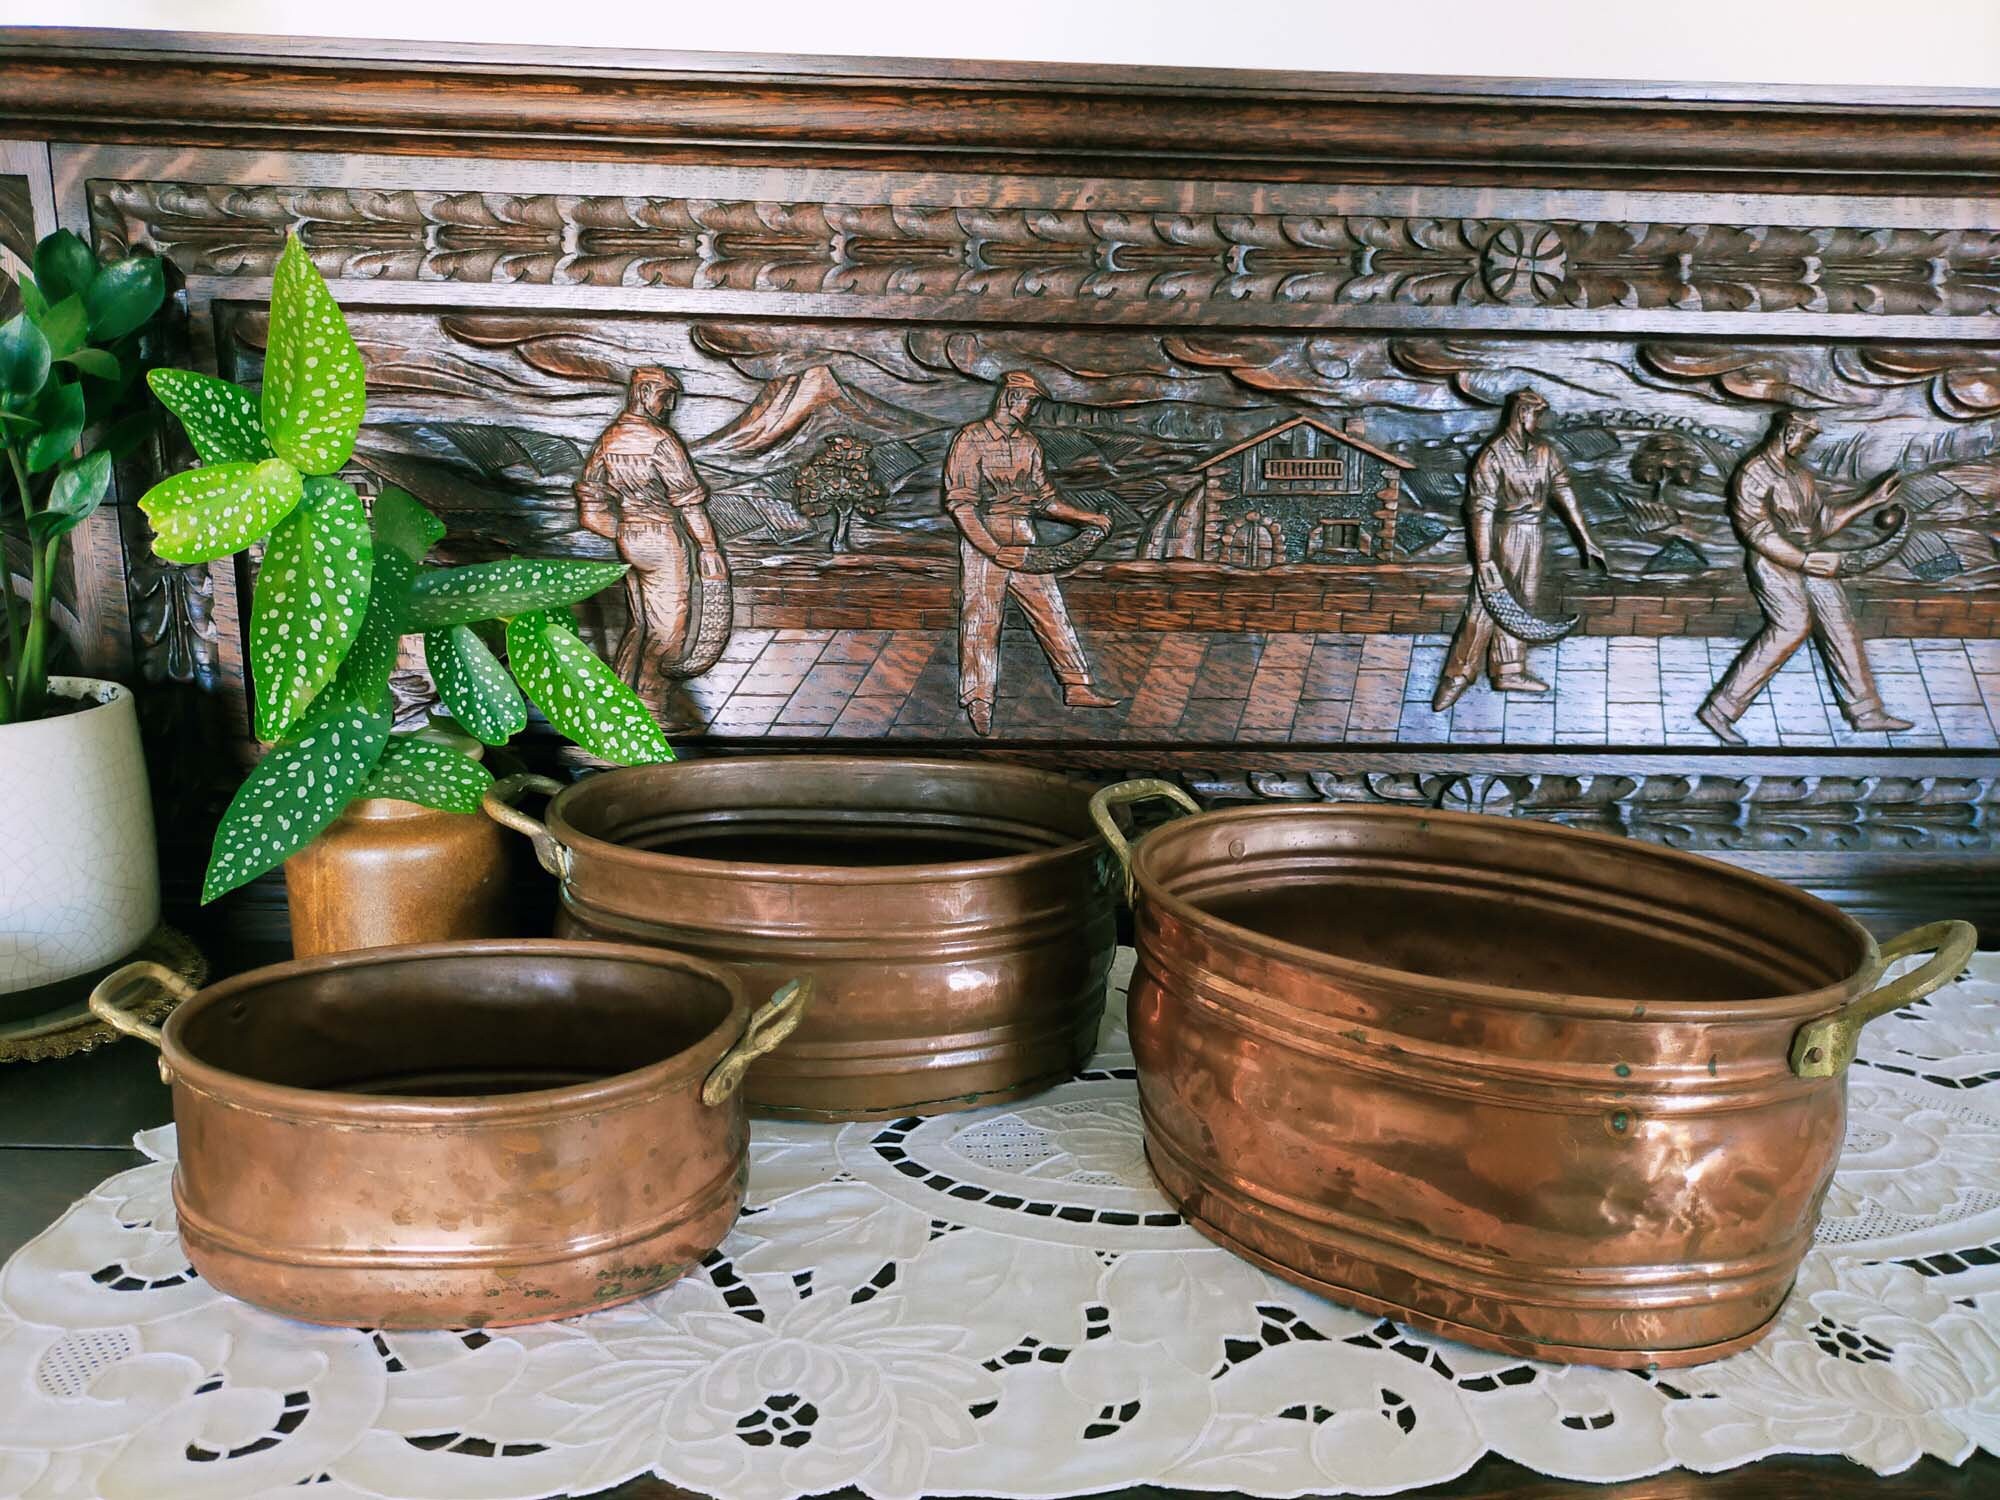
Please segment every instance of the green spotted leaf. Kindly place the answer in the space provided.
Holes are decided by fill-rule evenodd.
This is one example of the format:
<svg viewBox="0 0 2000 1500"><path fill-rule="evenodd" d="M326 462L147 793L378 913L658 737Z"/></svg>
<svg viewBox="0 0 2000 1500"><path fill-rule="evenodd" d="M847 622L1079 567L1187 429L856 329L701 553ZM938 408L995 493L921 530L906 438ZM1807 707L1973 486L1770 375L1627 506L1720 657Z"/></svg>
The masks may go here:
<svg viewBox="0 0 2000 1500"><path fill-rule="evenodd" d="M387 485L374 503L372 519L378 544L401 552L413 563L418 563L445 533L445 525L404 489Z"/></svg>
<svg viewBox="0 0 2000 1500"><path fill-rule="evenodd" d="M303 482L304 500L272 530L254 585L249 643L257 735L266 742L282 739L331 680L359 634L369 598L374 555L366 511L355 489L340 479L309 475Z"/></svg>
<svg viewBox="0 0 2000 1500"><path fill-rule="evenodd" d="M672 760L674 755L652 713L634 691L606 666L587 644L562 623L539 611L513 617L507 627L507 649L512 672L527 696L556 730L604 760L627 765Z"/></svg>
<svg viewBox="0 0 2000 1500"><path fill-rule="evenodd" d="M364 796L398 798L438 809L464 813L478 812L485 790L492 784L493 777L481 764L462 752L409 735L393 735L363 791Z"/></svg>
<svg viewBox="0 0 2000 1500"><path fill-rule="evenodd" d="M237 552L267 534L299 504L303 496L302 475L282 458L260 462L235 462L209 465L174 475L152 487L138 502L155 530L155 551L168 562L187 563L207 562Z"/></svg>
<svg viewBox="0 0 2000 1500"><path fill-rule="evenodd" d="M297 239L289 238L275 268L261 399L262 426L277 454L308 474L331 474L341 469L351 455L365 409L365 366L336 301Z"/></svg>
<svg viewBox="0 0 2000 1500"><path fill-rule="evenodd" d="M520 691L484 641L470 626L458 625L424 634L427 664L444 707L459 726L485 744L500 746L527 726L528 713Z"/></svg>
<svg viewBox="0 0 2000 1500"><path fill-rule="evenodd" d="M388 713L393 705L388 683L398 662L401 638L407 631L402 610L417 567L407 556L386 544L377 528L371 585L362 626L320 703L367 707Z"/></svg>
<svg viewBox="0 0 2000 1500"><path fill-rule="evenodd" d="M201 460L208 464L265 460L276 456L262 427L256 397L239 385L189 370L157 368L147 373L148 384L161 402L180 421Z"/></svg>
<svg viewBox="0 0 2000 1500"><path fill-rule="evenodd" d="M201 896L204 904L274 868L317 836L362 788L383 752L391 728L388 715L344 706L314 715L293 738L269 750L238 790L218 826Z"/></svg>
<svg viewBox="0 0 2000 1500"><path fill-rule="evenodd" d="M410 616L415 628L428 630L561 607L592 596L625 576L626 564L574 559L514 559L426 571L420 574L411 596Z"/></svg>

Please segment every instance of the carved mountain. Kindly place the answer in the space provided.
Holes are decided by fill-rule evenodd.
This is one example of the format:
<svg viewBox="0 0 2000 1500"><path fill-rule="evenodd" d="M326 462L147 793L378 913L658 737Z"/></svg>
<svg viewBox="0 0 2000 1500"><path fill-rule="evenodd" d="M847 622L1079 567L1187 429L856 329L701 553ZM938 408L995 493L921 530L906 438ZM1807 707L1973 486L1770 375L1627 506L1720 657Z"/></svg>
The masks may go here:
<svg viewBox="0 0 2000 1500"><path fill-rule="evenodd" d="M867 441L913 437L946 424L851 387L828 366L819 365L766 382L756 398L738 417L691 446L696 458L730 469L752 465L762 468L802 462L812 456L826 436L846 432Z"/></svg>

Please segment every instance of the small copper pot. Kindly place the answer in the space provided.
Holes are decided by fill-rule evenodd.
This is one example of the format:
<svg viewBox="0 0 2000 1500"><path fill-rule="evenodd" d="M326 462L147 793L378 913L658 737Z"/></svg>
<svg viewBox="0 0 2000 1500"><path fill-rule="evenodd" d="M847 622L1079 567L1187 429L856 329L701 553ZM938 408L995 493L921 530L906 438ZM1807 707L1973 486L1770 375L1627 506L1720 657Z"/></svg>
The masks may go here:
<svg viewBox="0 0 2000 1500"><path fill-rule="evenodd" d="M362 948L504 936L508 933L507 891L508 853L502 832L484 816L440 810L395 798L363 798L351 803L320 835L284 863L294 957L303 957Z"/></svg>
<svg viewBox="0 0 2000 1500"><path fill-rule="evenodd" d="M162 1048L161 1073L172 1085L179 1149L173 1192L182 1242L197 1273L226 1293L315 1324L404 1329L471 1327L552 1319L629 1300L671 1282L718 1244L738 1215L747 1171L745 1116L737 1087L749 1063L797 1025L811 982L790 983L752 1017L736 978L701 961L651 948L541 940L381 948L255 969L197 992L161 965L134 963L106 978L89 1001L99 1018ZM161 1031L134 1020L126 1008L151 985L186 994Z"/></svg>
<svg viewBox="0 0 2000 1500"><path fill-rule="evenodd" d="M1828 903L1760 876L1652 845L1522 820L1368 807L1262 807L1203 813L1150 831L1132 852L1110 816L1114 805L1160 795L1199 811L1178 787L1144 780L1099 792L1092 812L1129 871L1139 960L1129 1000L1148 1158L1162 1186L1198 1230L1267 1269L1338 1301L1479 1346L1525 1357L1630 1367L1696 1364L1748 1346L1768 1329L1808 1247L1844 1135L1845 1071L1863 1024L1957 976L1977 941L1968 923L1936 922L1883 945ZM1881 983L1891 959L1932 951L1915 971Z"/></svg>
<svg viewBox="0 0 2000 1500"><path fill-rule="evenodd" d="M1041 772L988 762L803 756L710 759L605 771L565 788L547 778L511 777L488 792L488 812L531 837L543 865L562 880L558 932L660 944L731 966L753 990L797 973L815 977L815 1005L795 1036L753 1069L745 1091L752 1110L796 1118L855 1119L938 1113L1017 1098L1072 1076L1094 1047L1115 940L1114 868L1091 830L1088 784ZM543 823L514 808L509 800L530 789L554 795Z"/></svg>

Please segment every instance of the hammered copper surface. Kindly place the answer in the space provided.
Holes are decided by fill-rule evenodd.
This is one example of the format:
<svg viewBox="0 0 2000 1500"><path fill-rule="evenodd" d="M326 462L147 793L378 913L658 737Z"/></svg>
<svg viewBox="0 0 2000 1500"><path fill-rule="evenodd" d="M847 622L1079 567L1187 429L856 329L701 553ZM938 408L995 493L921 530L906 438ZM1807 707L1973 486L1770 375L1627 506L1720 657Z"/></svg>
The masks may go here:
<svg viewBox="0 0 2000 1500"><path fill-rule="evenodd" d="M440 810L394 798L364 798L351 803L331 825L284 865L294 957L373 947L507 936L508 853L503 833L485 816Z"/></svg>
<svg viewBox="0 0 2000 1500"><path fill-rule="evenodd" d="M789 1116L844 1119L937 1113L1014 1099L1071 1076L1094 1045L1116 933L1111 864L1092 835L1086 784L1054 775L990 763L794 755L716 759L606 771L559 792L549 807L538 851L564 878L559 932L658 943L733 967L753 994L797 973L816 978L815 1003L792 1039L752 1069L744 1091L752 1109Z"/></svg>
<svg viewBox="0 0 2000 1500"><path fill-rule="evenodd" d="M555 1318L628 1300L670 1282L712 1249L736 1219L747 1169L745 1115L739 1095L708 1106L701 1091L750 1024L739 981L714 966L649 947L539 940L390 948L291 962L224 980L183 1003L163 1028L163 1067L171 1075L179 1148L173 1191L183 1245L200 1276L235 1297L310 1322L379 1328L448 1328ZM108 981L96 1007L104 1016L147 977L125 969Z"/></svg>
<svg viewBox="0 0 2000 1500"><path fill-rule="evenodd" d="M1129 1004L1149 1159L1164 1188L1200 1231L1273 1271L1342 1302L1512 1355L1635 1367L1699 1363L1756 1340L1781 1304L1809 1242L1844 1133L1844 1080L1797 1076L1787 1057L1803 1025L1863 1003L1883 971L1884 953L1852 918L1806 894L1718 864L1620 839L1480 816L1321 806L1230 810L1188 818L1148 833L1132 857L1139 959ZM1942 950L1896 989L1905 1000L1952 977L1973 942L1963 923L1899 946Z"/></svg>

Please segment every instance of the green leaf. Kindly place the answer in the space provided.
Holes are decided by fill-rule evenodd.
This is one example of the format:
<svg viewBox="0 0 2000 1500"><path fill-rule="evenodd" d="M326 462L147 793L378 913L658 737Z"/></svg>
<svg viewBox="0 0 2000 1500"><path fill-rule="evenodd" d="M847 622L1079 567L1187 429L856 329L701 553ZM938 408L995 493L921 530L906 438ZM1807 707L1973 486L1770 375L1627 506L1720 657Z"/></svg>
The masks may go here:
<svg viewBox="0 0 2000 1500"><path fill-rule="evenodd" d="M203 463L258 461L276 456L261 424L256 397L239 385L189 370L157 368L148 372L147 383L164 406L179 420Z"/></svg>
<svg viewBox="0 0 2000 1500"><path fill-rule="evenodd" d="M528 713L520 691L484 641L468 626L460 625L424 634L426 661L444 707L462 728L487 745L501 745L527 726Z"/></svg>
<svg viewBox="0 0 2000 1500"><path fill-rule="evenodd" d="M512 618L507 627L508 655L513 674L527 695L555 729L602 759L627 765L672 760L674 755L653 715L636 693L611 671L581 639L559 621L540 611Z"/></svg>
<svg viewBox="0 0 2000 1500"><path fill-rule="evenodd" d="M38 326L24 313L20 313L0 327L0 397L18 405L27 402L39 393L49 374L51 355L48 343Z"/></svg>
<svg viewBox="0 0 2000 1500"><path fill-rule="evenodd" d="M33 277L23 271L16 283L23 307L30 319L38 319L46 314L49 304L36 283Z"/></svg>
<svg viewBox="0 0 2000 1500"><path fill-rule="evenodd" d="M65 465L57 474L46 507L29 518L30 532L43 543L67 534L97 509L108 491L111 475L111 453L100 450Z"/></svg>
<svg viewBox="0 0 2000 1500"><path fill-rule="evenodd" d="M102 381L117 382L124 372L117 357L108 351L87 346L57 357L62 362L66 362L82 373Z"/></svg>
<svg viewBox="0 0 2000 1500"><path fill-rule="evenodd" d="M34 275L47 302L52 305L74 296L80 298L96 277L99 269L97 259L85 242L71 230L61 229L43 238L34 250Z"/></svg>
<svg viewBox="0 0 2000 1500"><path fill-rule="evenodd" d="M290 238L275 268L262 394L262 424L278 454L306 473L331 474L350 457L365 410L365 366L337 304L297 239Z"/></svg>
<svg viewBox="0 0 2000 1500"><path fill-rule="evenodd" d="M92 341L104 345L140 327L154 315L165 297L164 277L158 259L148 255L131 255L101 268L83 294L88 316L88 329Z"/></svg>
<svg viewBox="0 0 2000 1500"><path fill-rule="evenodd" d="M382 754L391 727L388 715L347 706L313 716L295 738L270 750L234 796L218 827L201 897L204 904L272 869L315 838L361 789Z"/></svg>
<svg viewBox="0 0 2000 1500"><path fill-rule="evenodd" d="M387 485L373 504L373 522L378 543L402 553L413 563L419 563L434 544L444 536L446 529L443 523L404 489Z"/></svg>
<svg viewBox="0 0 2000 1500"><path fill-rule="evenodd" d="M49 307L45 313L35 319L49 345L52 359L62 359L85 347L87 317L81 297L72 296Z"/></svg>
<svg viewBox="0 0 2000 1500"><path fill-rule="evenodd" d="M46 386L33 413L41 428L28 445L26 455L27 467L31 473L38 473L55 466L69 455L79 440L84 426L85 406L82 389L73 382Z"/></svg>
<svg viewBox="0 0 2000 1500"><path fill-rule="evenodd" d="M143 408L128 413L114 421L95 442L94 447L107 452L116 460L128 457L151 433L158 417L151 409ZM88 392L86 392L86 406L88 411Z"/></svg>
<svg viewBox="0 0 2000 1500"><path fill-rule="evenodd" d="M303 500L272 530L254 585L249 647L258 738L267 741L281 740L334 676L359 633L369 598L374 553L365 508L352 486L336 478L309 476L303 482Z"/></svg>
<svg viewBox="0 0 2000 1500"><path fill-rule="evenodd" d="M406 555L385 543L380 527L376 528L372 584L361 628L320 702L366 707L387 713L394 706L388 684L399 659L401 637L407 632L402 610L417 567Z"/></svg>
<svg viewBox="0 0 2000 1500"><path fill-rule="evenodd" d="M590 597L625 576L626 564L574 559L507 559L494 562L426 571L420 575L411 595L410 616L415 628L430 629L556 608Z"/></svg>
<svg viewBox="0 0 2000 1500"><path fill-rule="evenodd" d="M381 759L363 790L365 796L398 798L443 810L464 813L478 813L484 793L494 778L480 763L453 749L412 736L396 734L390 738Z"/></svg>
<svg viewBox="0 0 2000 1500"><path fill-rule="evenodd" d="M301 502L304 487L299 472L279 458L258 463L240 462L199 467L170 477L150 489L138 504L155 528L155 552L168 561L186 563L209 561L234 553L264 536Z"/></svg>

